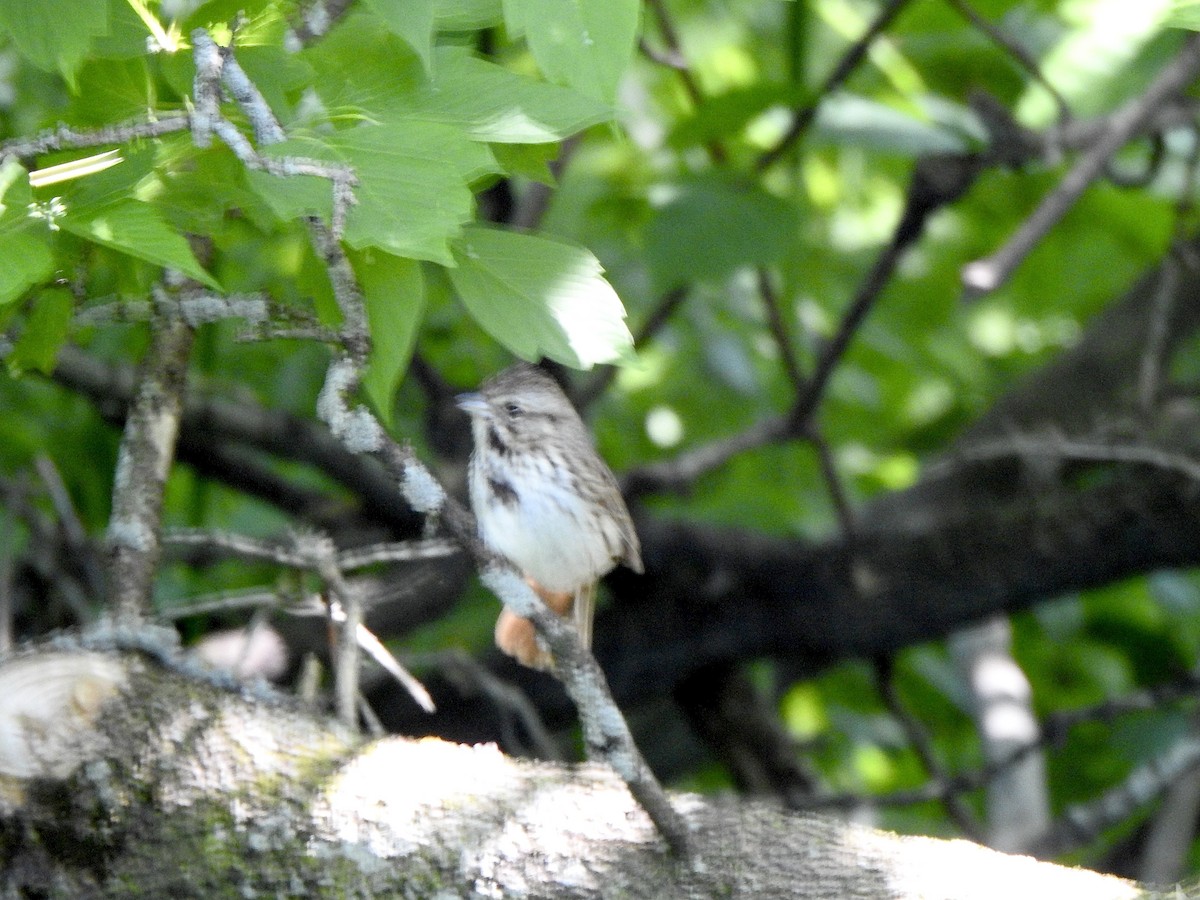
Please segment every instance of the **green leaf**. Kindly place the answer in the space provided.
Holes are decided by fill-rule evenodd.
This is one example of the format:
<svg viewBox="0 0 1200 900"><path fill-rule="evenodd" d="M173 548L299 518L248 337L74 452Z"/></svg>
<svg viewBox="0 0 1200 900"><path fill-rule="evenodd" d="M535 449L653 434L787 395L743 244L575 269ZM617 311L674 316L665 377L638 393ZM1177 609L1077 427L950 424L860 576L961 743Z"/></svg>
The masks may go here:
<svg viewBox="0 0 1200 900"><path fill-rule="evenodd" d="M54 216L54 223L62 230L156 265L166 266L213 288L220 289L220 284L200 266L185 238L165 221L156 207L137 198L151 197L158 193L154 149L134 149L124 156L120 165L41 191L43 197L51 191L62 191L61 197L41 204L60 207L62 214Z"/></svg>
<svg viewBox="0 0 1200 900"><path fill-rule="evenodd" d="M455 249L456 268L447 271L456 291L478 324L517 355L534 362L544 355L564 364L582 369L623 359L632 351L632 338L624 322L625 310L619 298L602 275L602 267L589 251L541 237L471 226Z"/></svg>
<svg viewBox="0 0 1200 900"><path fill-rule="evenodd" d="M0 0L0 31L9 34L20 53L36 66L48 71L59 71L70 81L86 56L94 39L107 33L109 26L109 0Z"/></svg>
<svg viewBox="0 0 1200 900"><path fill-rule="evenodd" d="M635 0L504 0L505 20L513 33L524 32L528 46L539 66L550 80L571 86L586 96L610 104L614 102L617 84L629 64L636 42L640 4Z"/></svg>
<svg viewBox="0 0 1200 900"><path fill-rule="evenodd" d="M154 264L174 269L218 291L220 284L200 266L186 240L169 226L152 206L137 200L118 200L94 204L76 205L67 204L66 213L56 221L63 230Z"/></svg>
<svg viewBox="0 0 1200 900"><path fill-rule="evenodd" d="M779 105L796 106L803 92L787 84L763 82L732 90L722 94L705 98L690 117L681 119L671 130L667 142L674 150L714 141L723 141L738 133L751 121L773 106Z"/></svg>
<svg viewBox="0 0 1200 900"><path fill-rule="evenodd" d="M27 172L12 156L5 158L0 166L0 223L10 224L15 221L22 222L26 217L27 208L32 198Z"/></svg>
<svg viewBox="0 0 1200 900"><path fill-rule="evenodd" d="M53 288L41 292L35 302L21 334L7 360L10 373L16 376L30 370L48 374L53 371L58 353L65 342L68 334L75 302L69 291L59 288Z"/></svg>
<svg viewBox="0 0 1200 900"><path fill-rule="evenodd" d="M73 124L91 126L109 125L113 122L145 115L146 109L153 109L158 102L155 79L150 75L146 57L122 60L88 59L77 72L77 92L69 107L70 120Z"/></svg>
<svg viewBox="0 0 1200 900"><path fill-rule="evenodd" d="M358 179L344 237L348 245L358 248L375 247L396 255L452 264L449 241L460 234L462 225L473 218L474 204L469 182L500 169L486 146L466 139L458 130L428 122L406 122L381 125L362 125L327 137L288 141L268 148L273 155L298 155L350 165ZM329 219L332 207L330 182L316 177L283 178L249 171L249 182L283 219L314 213Z"/></svg>
<svg viewBox="0 0 1200 900"><path fill-rule="evenodd" d="M90 45L87 56L89 60L106 59L131 59L135 58L148 59L147 48L148 28L128 0L110 0L108 7L108 27L105 33L97 37ZM181 33L185 35L191 33L185 29Z"/></svg>
<svg viewBox="0 0 1200 900"><path fill-rule="evenodd" d="M501 0L436 0L435 9L435 20L437 29L441 31L469 31L493 27L503 22L503 13Z"/></svg>
<svg viewBox="0 0 1200 900"><path fill-rule="evenodd" d="M28 289L49 277L54 268L54 260L50 249L51 239L48 228L34 229L29 213L31 194L26 170L12 158L7 158L0 167L0 305L8 304L22 296Z"/></svg>
<svg viewBox="0 0 1200 900"><path fill-rule="evenodd" d="M383 31L369 16L350 16L326 40L305 55L317 69L317 89L329 110L378 123L419 120L453 126L477 140L499 143L554 143L594 124L612 119L612 109L571 89L539 81L478 58L461 46L438 47L433 54L432 76L428 75L411 49L394 36Z"/></svg>
<svg viewBox="0 0 1200 900"><path fill-rule="evenodd" d="M491 148L499 164L507 174L521 176L552 187L557 185L557 180L549 166L550 162L557 157L561 149L558 144L547 143L530 145L516 144L496 144Z"/></svg>
<svg viewBox="0 0 1200 900"><path fill-rule="evenodd" d="M431 68L435 10L438 0L365 0L365 5L373 11L383 21L387 28L400 37L417 52L427 72Z"/></svg>
<svg viewBox="0 0 1200 900"><path fill-rule="evenodd" d="M372 349L362 383L367 395L385 425L391 426L394 392L410 360L425 306L424 281L420 263L375 250L352 252L350 258L365 300L372 342Z"/></svg>
<svg viewBox="0 0 1200 900"><path fill-rule="evenodd" d="M54 259L47 245L47 240L25 232L16 232L0 235L0 305L7 304L19 298L31 287L43 281L50 276L54 269Z"/></svg>
<svg viewBox="0 0 1200 900"><path fill-rule="evenodd" d="M1200 0L1174 0L1170 10L1164 22L1164 26L1182 28L1190 30L1200 30Z"/></svg>
<svg viewBox="0 0 1200 900"><path fill-rule="evenodd" d="M814 136L829 143L846 144L913 157L939 153L959 153L970 149L964 134L933 123L919 120L882 103L843 93L829 98L820 106L814 125Z"/></svg>
<svg viewBox="0 0 1200 900"><path fill-rule="evenodd" d="M798 221L797 211L793 205L770 194L758 186L743 185L720 177L705 175L683 182L674 198L660 209L649 225L646 237L646 253L656 291L661 293L696 280L720 280L742 266L774 263L794 246Z"/></svg>
<svg viewBox="0 0 1200 900"><path fill-rule="evenodd" d="M574 91L515 74L497 65L470 55L462 47L439 48L435 55L436 77L429 86L406 99L412 115L462 127L472 138L499 143L542 143L560 141L592 125L612 119L612 109Z"/></svg>

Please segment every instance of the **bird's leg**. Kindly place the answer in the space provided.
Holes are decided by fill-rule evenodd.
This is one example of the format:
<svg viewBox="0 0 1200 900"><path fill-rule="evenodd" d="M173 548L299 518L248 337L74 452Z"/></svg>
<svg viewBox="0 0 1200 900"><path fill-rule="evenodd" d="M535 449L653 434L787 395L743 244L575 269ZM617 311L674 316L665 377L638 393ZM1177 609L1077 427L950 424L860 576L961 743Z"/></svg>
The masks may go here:
<svg viewBox="0 0 1200 900"><path fill-rule="evenodd" d="M497 647L523 665L540 670L548 670L553 662L550 653L541 645L532 622L515 614L506 607L501 611L496 623L494 637ZM575 596L568 592L554 592L544 589L532 579L526 578L527 583L549 607L561 616L568 615L575 603Z"/></svg>

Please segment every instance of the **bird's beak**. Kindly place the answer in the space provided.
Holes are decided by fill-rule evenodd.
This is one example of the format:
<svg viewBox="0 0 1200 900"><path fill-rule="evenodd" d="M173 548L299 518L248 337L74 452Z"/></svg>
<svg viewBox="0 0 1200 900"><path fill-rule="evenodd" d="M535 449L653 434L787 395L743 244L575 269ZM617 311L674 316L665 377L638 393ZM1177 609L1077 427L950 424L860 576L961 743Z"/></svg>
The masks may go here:
<svg viewBox="0 0 1200 900"><path fill-rule="evenodd" d="M456 405L462 410L472 417L490 418L490 406L481 394L472 392L457 395L456 400Z"/></svg>

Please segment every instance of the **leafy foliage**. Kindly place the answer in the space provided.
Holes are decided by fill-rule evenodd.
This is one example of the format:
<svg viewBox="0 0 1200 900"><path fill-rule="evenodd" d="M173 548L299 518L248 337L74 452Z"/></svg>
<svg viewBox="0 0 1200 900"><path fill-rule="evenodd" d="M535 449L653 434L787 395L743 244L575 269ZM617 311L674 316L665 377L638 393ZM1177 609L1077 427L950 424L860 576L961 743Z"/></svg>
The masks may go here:
<svg viewBox="0 0 1200 900"><path fill-rule="evenodd" d="M277 311L336 324L328 269L308 238L307 216L333 223L335 198L328 178L279 173L297 160L343 166L355 176L343 241L366 303L373 346L363 392L388 427L433 453L444 438L408 370L415 353L453 387L467 387L514 355L584 369L615 362L623 366L592 420L601 448L616 470L662 460L786 411L795 393L782 356L811 373L905 210L916 159L985 153L994 139L970 94L979 89L1015 112L1014 126L1048 129L1060 113L1044 84L948 3L910 4L835 92L823 93L826 76L879 11L875 3L678 0L667 4L679 42L636 0L362 0L319 37L297 38L304 11L284 0L200 3L0 0L5 68L0 78L0 137L18 151L0 163L0 314L8 332L0 469L7 478L52 455L90 533L104 529L115 439L99 416L40 381L68 343L122 365L139 359L146 340L141 325L74 326L72 315L151 300L164 275L219 294L260 293ZM757 448L694 481L687 496L648 500L653 513L780 535L829 536L839 529L839 508L904 488L1021 378L1067 347L1194 222L1188 208L1194 133L1164 135L1164 156L1140 141L1122 150L1115 169L1158 167L1148 186L1093 185L999 291L971 305L962 303L961 266L996 250L1061 179L1067 164L1045 156L983 170L968 192L933 217L840 359L812 424L830 453L804 441ZM1062 599L1015 620L1015 651L1044 714L1100 701L1194 668L1200 651L1200 583L1192 572L1169 572ZM1077 115L1101 115L1137 95L1179 48L1178 26L1197 27L1196 4L988 0L974 8L1027 51ZM928 773L860 663L779 687L781 716L796 736L817 742L811 759L827 786L875 794L915 786ZM232 49L284 129L286 141L255 147L277 170L249 166L224 142L200 146L185 128L87 146L21 144L37 131L62 125L79 131L166 119L194 106L190 33L204 27ZM203 328L197 355L206 391L310 416L322 369L321 351L283 340L247 347L227 323ZM895 682L931 732L936 755L955 772L981 764L960 680L942 647L919 646L900 655ZM1052 781L1055 808L1096 793L1178 737L1178 713L1166 711L1153 728L1129 728L1116 740L1077 734L1057 754ZM173 475L166 514L171 522L272 532L279 513L189 472ZM40 184L36 172L113 147L120 163L64 182ZM222 587L218 573L166 573L163 603ZM939 833L951 827L940 803L883 814L892 824ZM276 460L269 471L340 497L346 487ZM460 616L476 650L492 610L476 599ZM631 331L653 322L676 290L687 298L635 351ZM818 103L809 131L783 144L795 112ZM227 114L248 141L254 130L226 103ZM775 308L763 302L763 282L777 293Z"/></svg>

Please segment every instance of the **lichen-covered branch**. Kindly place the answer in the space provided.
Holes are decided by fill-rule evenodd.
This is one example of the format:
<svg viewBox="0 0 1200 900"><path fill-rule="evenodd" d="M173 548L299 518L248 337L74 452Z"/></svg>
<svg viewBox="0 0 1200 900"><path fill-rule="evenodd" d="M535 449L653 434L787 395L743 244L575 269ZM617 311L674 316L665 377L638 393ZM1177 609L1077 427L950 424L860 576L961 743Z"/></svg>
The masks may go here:
<svg viewBox="0 0 1200 900"><path fill-rule="evenodd" d="M0 801L0 889L7 895L50 891L58 897L123 896L133 884L146 896L213 896L235 890L244 895L325 897L396 896L712 897L889 898L914 896L966 900L996 896L997 884L1011 897L1123 900L1140 896L1138 886L1118 878L994 852L967 842L896 836L832 819L786 813L764 804L707 801L691 794L671 798L688 825L696 851L688 864L667 853L619 780L607 767L531 763L507 758L492 748L394 738L363 745L333 722L321 722L270 691L237 689L200 672L159 646L120 651L122 636L115 634L86 646L41 648L0 664L0 777L6 788Z"/></svg>
<svg viewBox="0 0 1200 900"><path fill-rule="evenodd" d="M152 586L160 554L160 536L163 489L172 462L182 409L188 363L194 330L180 318L164 314L153 322L153 334L137 394L127 417L114 476L112 510L106 537L109 556L109 588L111 608L118 619L133 623L150 612Z"/></svg>

